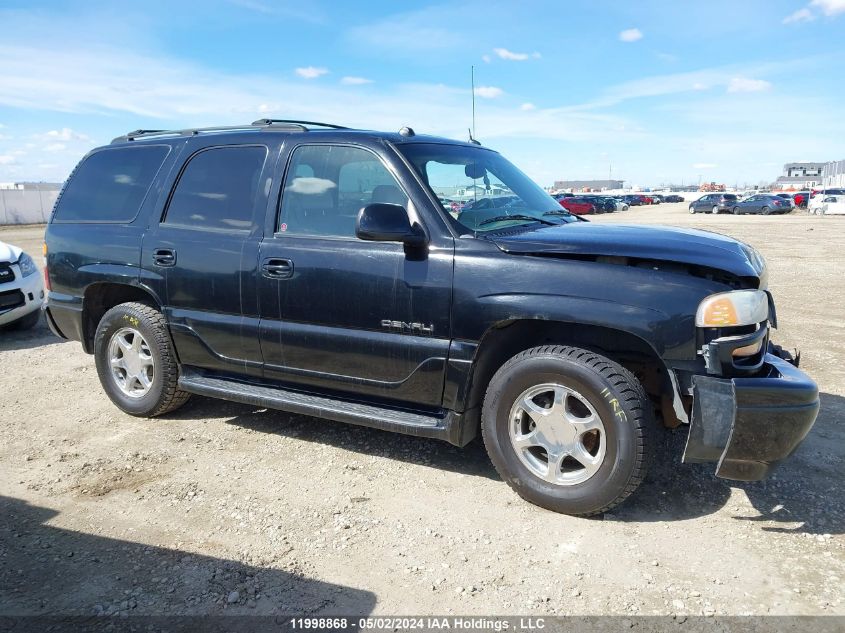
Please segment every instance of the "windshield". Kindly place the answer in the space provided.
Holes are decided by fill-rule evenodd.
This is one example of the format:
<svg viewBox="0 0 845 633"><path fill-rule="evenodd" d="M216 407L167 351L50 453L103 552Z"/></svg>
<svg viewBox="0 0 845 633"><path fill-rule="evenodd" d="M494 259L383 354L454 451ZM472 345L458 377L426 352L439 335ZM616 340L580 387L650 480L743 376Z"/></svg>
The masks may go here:
<svg viewBox="0 0 845 633"><path fill-rule="evenodd" d="M484 232L526 224L540 223L548 225L577 221L560 204L512 164L496 152L479 147L428 143L399 144L398 150L402 153L432 190L450 216L461 226L474 232Z"/></svg>

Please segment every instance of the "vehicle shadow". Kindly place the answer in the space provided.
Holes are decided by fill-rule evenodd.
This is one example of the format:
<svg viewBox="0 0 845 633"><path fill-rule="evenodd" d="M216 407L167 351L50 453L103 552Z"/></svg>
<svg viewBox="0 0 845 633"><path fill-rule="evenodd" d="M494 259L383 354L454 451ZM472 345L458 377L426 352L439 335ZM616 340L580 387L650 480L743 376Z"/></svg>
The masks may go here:
<svg viewBox="0 0 845 633"><path fill-rule="evenodd" d="M367 455L373 455L462 474L499 480L498 475L488 458L480 438L461 449L443 441L393 433L371 428L267 409L195 396L187 405L169 416L175 419L199 419L224 416L228 417L226 423L243 427L259 432L290 437L309 442L324 444Z"/></svg>
<svg viewBox="0 0 845 633"><path fill-rule="evenodd" d="M84 618L76 630L99 630L122 620L110 616L270 616L280 614L322 615L338 613L365 616L372 612L377 598L371 592L323 582L278 569L109 538L55 527L48 523L59 514L54 510L32 505L22 500L0 495L0 630L29 630L26 619L18 621L14 616L75 616ZM174 618L171 622L163 621L154 630L211 630L215 627L193 627L196 621L190 618L183 621ZM228 623L237 624L239 619L227 618ZM242 630L227 624L226 630ZM261 618L255 618L252 624L261 624ZM148 630L139 624L135 630Z"/></svg>
<svg viewBox="0 0 845 633"><path fill-rule="evenodd" d="M43 316L39 320L38 324L31 329L27 330L19 330L0 328L0 352L29 349L39 347L68 343L68 341L54 335L49 328Z"/></svg>
<svg viewBox="0 0 845 633"><path fill-rule="evenodd" d="M734 516L734 520L758 523L763 531L820 534L845 534L845 490L842 485L842 472L845 459L845 398L824 392L821 396L821 409L816 423L796 452L783 462L768 479L758 482L740 482L715 478L715 464L682 464L681 460L687 436L686 428L666 432L660 440L656 460L646 480L630 498L610 514L619 521L672 521L690 519L716 512L728 502L733 487L743 491L759 516Z"/></svg>

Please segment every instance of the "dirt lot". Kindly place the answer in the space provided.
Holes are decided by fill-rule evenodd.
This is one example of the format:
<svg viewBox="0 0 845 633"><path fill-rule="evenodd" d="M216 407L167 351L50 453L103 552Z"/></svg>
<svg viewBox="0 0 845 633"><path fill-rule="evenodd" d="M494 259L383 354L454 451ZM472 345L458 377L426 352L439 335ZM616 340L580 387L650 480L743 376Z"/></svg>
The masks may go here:
<svg viewBox="0 0 845 633"><path fill-rule="evenodd" d="M556 515L523 502L497 477L478 441L466 448L200 398L165 419L143 420L120 413L101 391L92 360L77 344L56 340L43 325L31 333L0 336L0 614L398 613L523 614L845 614L845 494L843 490L845 397L845 218L688 215L684 204L643 208L596 218L597 222L638 222L693 226L729 234L755 245L768 259L781 327L775 340L803 351L802 366L819 382L823 409L808 439L774 477L763 483L733 485L713 478L713 466L680 466L684 432L666 433L659 461L638 493L610 515L588 520ZM0 238L39 254L43 227L0 228Z"/></svg>

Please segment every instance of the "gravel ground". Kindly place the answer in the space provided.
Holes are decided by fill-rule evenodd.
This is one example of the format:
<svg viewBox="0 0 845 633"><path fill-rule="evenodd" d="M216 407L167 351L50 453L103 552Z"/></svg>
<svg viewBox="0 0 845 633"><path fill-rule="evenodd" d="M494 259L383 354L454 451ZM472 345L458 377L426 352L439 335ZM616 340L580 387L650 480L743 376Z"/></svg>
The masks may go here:
<svg viewBox="0 0 845 633"><path fill-rule="evenodd" d="M579 519L553 514L523 502L498 478L478 441L461 450L442 443L197 397L175 414L156 420L135 419L116 410L100 389L93 362L78 345L54 338L43 324L30 333L0 333L0 614L359 614L845 614L845 495L843 491L843 423L845 419L845 218L688 215L685 205L665 205L596 217L596 222L636 222L694 226L729 234L755 245L768 260L781 324L776 341L802 349L802 366L819 382L823 405L816 425L796 454L767 482L737 485L713 478L713 467L680 465L685 431L665 432L657 464L638 492L612 513L596 519ZM0 238L39 254L43 227L0 228Z"/></svg>

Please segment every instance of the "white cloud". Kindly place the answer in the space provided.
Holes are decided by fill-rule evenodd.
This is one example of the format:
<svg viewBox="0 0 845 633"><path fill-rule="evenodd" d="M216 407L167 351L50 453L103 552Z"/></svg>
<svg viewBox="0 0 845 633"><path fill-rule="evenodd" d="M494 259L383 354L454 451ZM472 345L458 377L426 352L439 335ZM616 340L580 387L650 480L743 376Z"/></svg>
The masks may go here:
<svg viewBox="0 0 845 633"><path fill-rule="evenodd" d="M542 56L539 52L527 53L519 53L511 51L505 48L494 48L493 50L496 55L502 59L513 61L525 61L531 58L538 59Z"/></svg>
<svg viewBox="0 0 845 633"><path fill-rule="evenodd" d="M58 152L63 151L68 147L62 143L53 143L44 147L45 152Z"/></svg>
<svg viewBox="0 0 845 633"><path fill-rule="evenodd" d="M484 54L486 55L482 55L482 60L486 63L490 63L492 60L490 56L491 55Z"/></svg>
<svg viewBox="0 0 845 633"><path fill-rule="evenodd" d="M503 95L504 91L498 87L490 86L479 86L475 88L475 92L477 96L487 99L491 99L499 97Z"/></svg>
<svg viewBox="0 0 845 633"><path fill-rule="evenodd" d="M341 84L346 85L361 85L373 83L373 80L367 78L355 76L344 76L341 80Z"/></svg>
<svg viewBox="0 0 845 633"><path fill-rule="evenodd" d="M782 20L783 24L786 24L802 22L808 22L814 20L815 16L809 8L805 7L794 12Z"/></svg>
<svg viewBox="0 0 845 633"><path fill-rule="evenodd" d="M692 165L693 170L694 169L700 169L704 170L717 168L718 166L717 164L711 163L696 163Z"/></svg>
<svg viewBox="0 0 845 633"><path fill-rule="evenodd" d="M37 137L45 140L66 142L73 141L91 141L90 137L75 131L69 128L65 127L58 130L51 130Z"/></svg>
<svg viewBox="0 0 845 633"><path fill-rule="evenodd" d="M820 8L826 16L833 16L841 13L845 13L845 0L812 0L809 6Z"/></svg>
<svg viewBox="0 0 845 633"><path fill-rule="evenodd" d="M314 79L326 74L329 72L327 68L321 67L308 66L306 67L295 68L295 73L299 76L306 79Z"/></svg>
<svg viewBox="0 0 845 633"><path fill-rule="evenodd" d="M8 166L17 164L17 159L15 156L8 154L0 154L0 165L4 165Z"/></svg>
<svg viewBox="0 0 845 633"><path fill-rule="evenodd" d="M727 92L731 93L750 92L759 92L771 89L772 85L770 82L764 80L747 78L745 77L733 77L727 87Z"/></svg>
<svg viewBox="0 0 845 633"><path fill-rule="evenodd" d="M520 110L525 111L531 111L536 110L536 106L533 103L528 102L521 104L520 109Z"/></svg>
<svg viewBox="0 0 845 633"><path fill-rule="evenodd" d="M619 40L625 42L634 42L639 40L643 38L643 33L637 28L632 28L624 30L619 33Z"/></svg>

